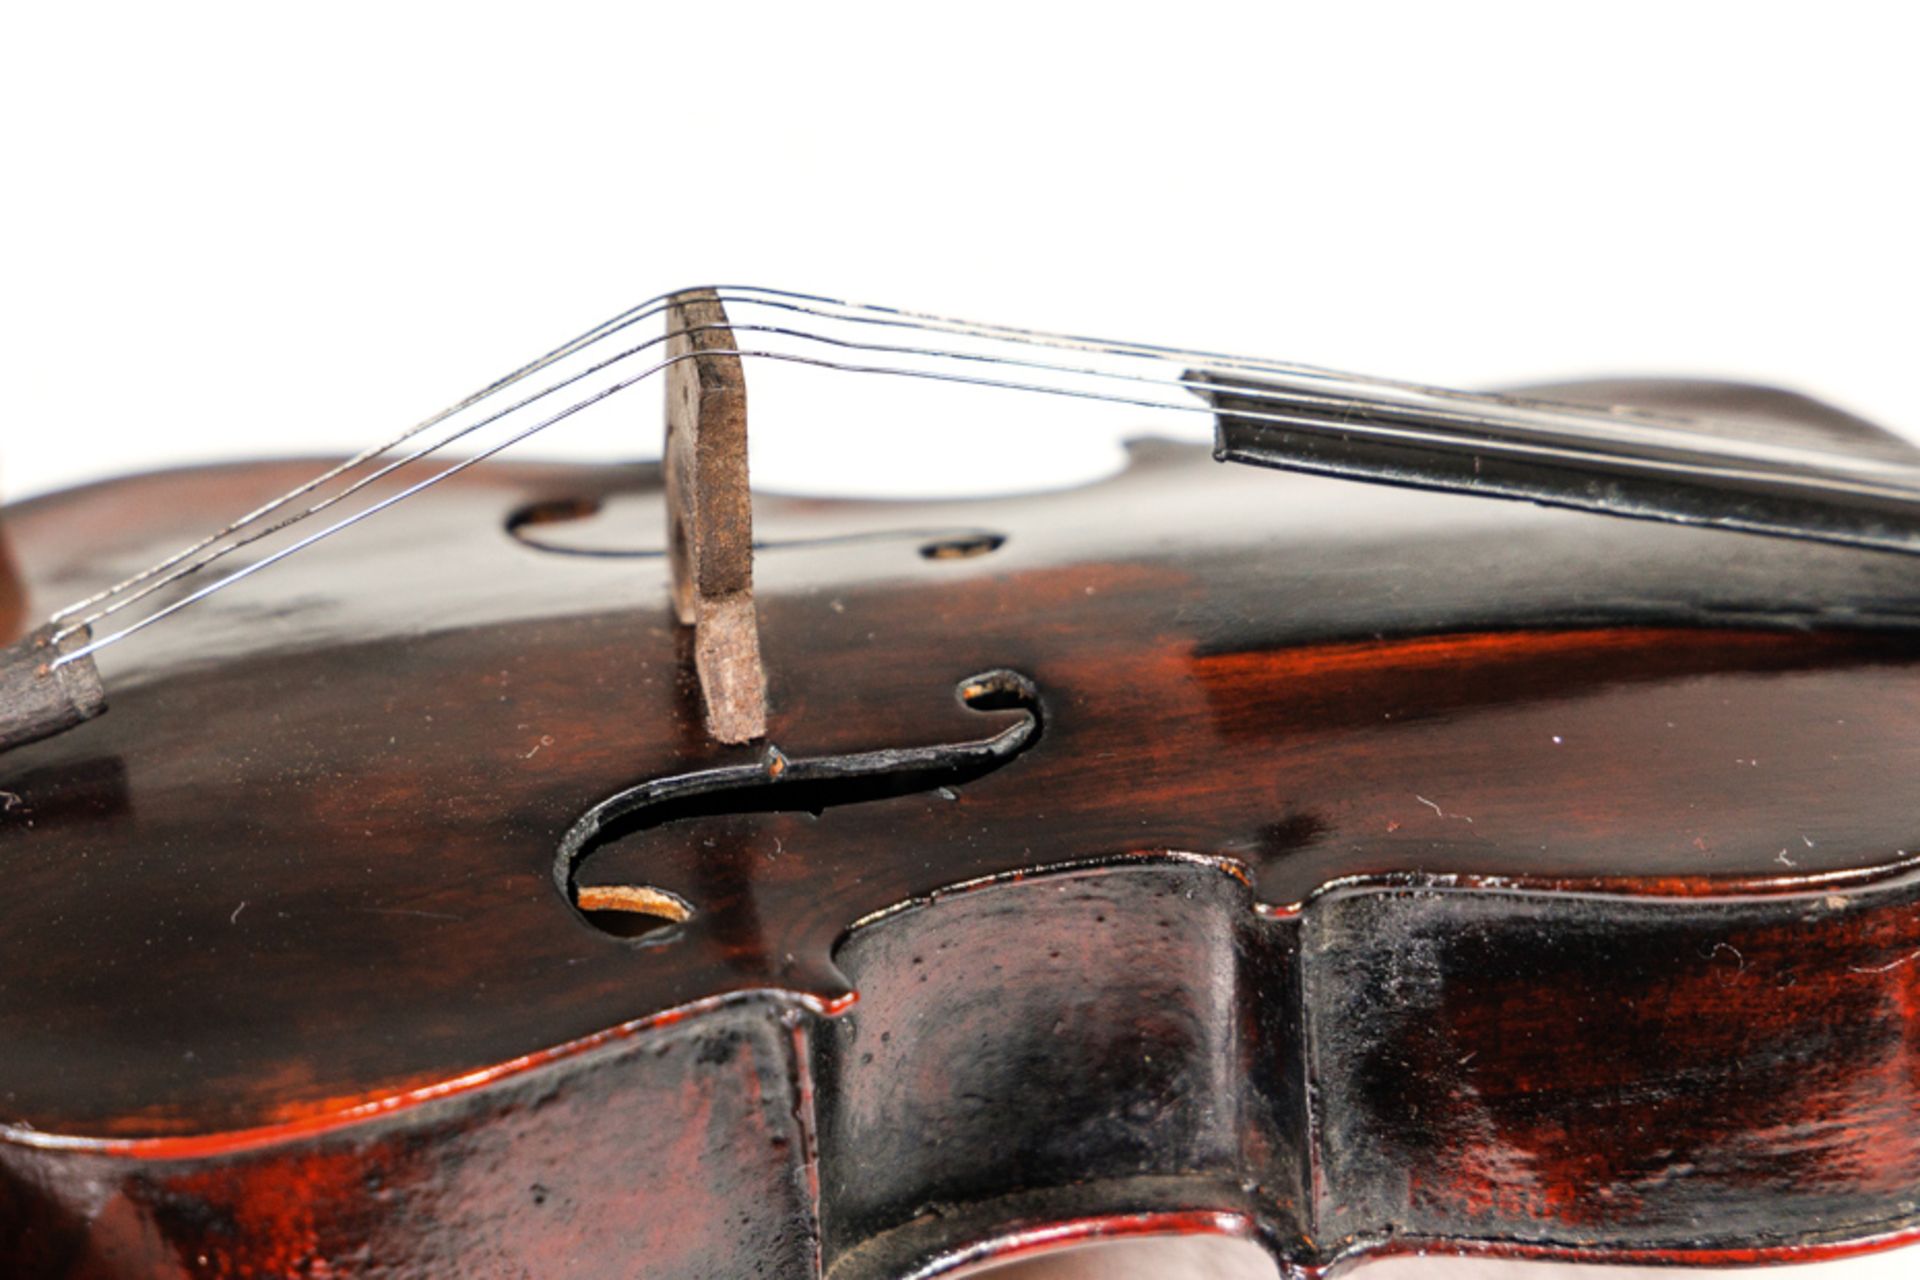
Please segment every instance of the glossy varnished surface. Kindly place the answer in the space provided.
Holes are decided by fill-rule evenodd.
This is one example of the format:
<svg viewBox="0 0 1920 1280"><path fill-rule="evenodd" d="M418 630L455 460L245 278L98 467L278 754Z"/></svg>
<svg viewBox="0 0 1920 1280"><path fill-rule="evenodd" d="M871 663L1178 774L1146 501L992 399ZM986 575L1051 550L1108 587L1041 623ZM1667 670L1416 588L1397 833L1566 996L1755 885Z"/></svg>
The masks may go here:
<svg viewBox="0 0 1920 1280"><path fill-rule="evenodd" d="M1027 756L956 796L916 795L826 812L702 818L603 849L581 878L656 884L685 896L700 913L677 941L638 950L587 928L558 901L544 874L562 830L588 805L630 783L729 759L699 735L656 559L585 559L529 550L502 530L525 502L579 492L587 476L508 469L443 489L223 600L225 611L179 623L118 674L109 718L0 762L13 795L0 845L13 888L0 923L8 1117L44 1132L131 1139L281 1124L497 1064L726 991L773 986L832 1002L846 991L828 951L853 922L946 884L1048 864L1171 848L1237 860L1266 904L1289 905L1336 877L1409 871L1550 878L1787 876L1894 863L1920 836L1903 795L1920 762L1920 679L1905 635L1666 629L1654 624L1726 620L1759 584L1801 580L1767 608L1858 620L1891 559L1230 471L1172 450L1101 490L932 510L767 501L762 535L983 524L1008 535L1003 549L971 560L925 561L913 537L769 551L760 572L776 741L792 755L955 741L994 719L957 706L953 682L991 665L1021 669L1040 685L1049 728ZM201 519L208 479L229 500L272 488L288 470L152 478L36 503L10 524L43 601L170 545ZM1545 631L1484 630L1495 590L1508 611L1559 624ZM80 530L96 543L105 518L119 558L75 568ZM1643 626L1601 631L1594 614L1613 604ZM1703 584L1694 566L1724 549L1734 564ZM632 500L636 542L656 528L645 496ZM1375 545L1426 525L1429 539Z"/></svg>
<svg viewBox="0 0 1920 1280"><path fill-rule="evenodd" d="M0 757L0 1258L28 1276L524 1273L884 1277L1065 1239L1167 1229L1245 1233L1299 1266L1425 1244L1564 1256L1737 1260L1835 1249L1913 1229L1920 929L1911 782L1920 766L1920 590L1902 558L1217 467L1197 450L1152 445L1105 485L1020 499L921 505L761 500L757 578L776 744L795 760L982 740L1022 714L963 706L957 681L1011 668L1038 687L1042 730L1018 755L961 783L809 808L767 797L610 838L582 866L582 885L648 885L692 904L693 918L637 943L608 936L570 908L548 875L563 834L588 807L636 783L757 759L707 741L665 588L654 472L484 467L105 656L111 713L63 737ZM311 469L291 463L149 477L45 499L6 514L30 618L143 564Z"/></svg>

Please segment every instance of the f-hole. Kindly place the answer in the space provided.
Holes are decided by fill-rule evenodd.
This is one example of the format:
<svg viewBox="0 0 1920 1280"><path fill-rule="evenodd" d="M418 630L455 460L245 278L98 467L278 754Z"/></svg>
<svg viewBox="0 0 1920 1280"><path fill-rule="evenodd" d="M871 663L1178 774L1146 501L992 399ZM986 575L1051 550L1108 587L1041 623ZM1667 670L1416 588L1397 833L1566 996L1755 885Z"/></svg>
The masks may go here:
<svg viewBox="0 0 1920 1280"><path fill-rule="evenodd" d="M688 532L678 521L671 521L666 546L650 545L643 539L630 543L624 540L638 512L626 506L617 517L608 517L609 503L599 497L585 496L534 501L513 511L505 520L505 532L517 542L532 551L576 557L619 559L658 559L682 552ZM973 527L898 527L755 539L752 547L756 553L903 543L916 543L919 557L933 562L976 558L1001 549L1009 538L1004 532ZM566 528L594 521L588 528ZM611 531L597 527L600 523L611 524Z"/></svg>
<svg viewBox="0 0 1920 1280"><path fill-rule="evenodd" d="M676 939L699 905L657 885L578 886L579 870L595 851L619 839L675 821L731 814L805 812L818 816L830 808L964 785L995 771L1031 747L1040 738L1042 723L1038 690L1027 676L1000 668L965 679L956 686L955 696L964 707L983 713L1020 712L1018 720L988 737L951 744L807 758L790 758L771 746L757 763L682 774L646 782L601 801L574 823L561 842L551 875L562 898L583 920L611 936L655 945Z"/></svg>

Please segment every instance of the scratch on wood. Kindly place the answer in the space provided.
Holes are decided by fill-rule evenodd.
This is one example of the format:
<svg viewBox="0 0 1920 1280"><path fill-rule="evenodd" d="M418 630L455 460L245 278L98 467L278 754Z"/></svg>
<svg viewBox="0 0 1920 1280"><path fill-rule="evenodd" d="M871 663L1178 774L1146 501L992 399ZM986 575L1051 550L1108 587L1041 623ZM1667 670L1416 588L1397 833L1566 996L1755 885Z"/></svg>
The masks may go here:
<svg viewBox="0 0 1920 1280"><path fill-rule="evenodd" d="M1920 959L1920 948L1912 952L1882 965L1874 966L1849 966L1849 972L1857 974L1875 974L1888 972L1911 964Z"/></svg>
<svg viewBox="0 0 1920 1280"><path fill-rule="evenodd" d="M1432 809L1437 816L1444 818L1452 818L1472 824L1474 820L1469 816L1457 813L1449 814L1443 811L1439 804L1415 792L1414 798L1423 805Z"/></svg>

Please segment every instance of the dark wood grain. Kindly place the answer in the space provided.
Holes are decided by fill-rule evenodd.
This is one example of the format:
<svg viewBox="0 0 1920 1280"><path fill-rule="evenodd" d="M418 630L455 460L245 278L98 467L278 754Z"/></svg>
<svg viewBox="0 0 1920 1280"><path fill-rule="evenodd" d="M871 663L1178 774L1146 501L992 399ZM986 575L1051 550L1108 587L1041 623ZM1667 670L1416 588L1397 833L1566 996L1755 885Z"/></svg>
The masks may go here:
<svg viewBox="0 0 1920 1280"><path fill-rule="evenodd" d="M1019 758L966 785L810 811L718 813L630 833L594 851L581 883L657 885L694 907L685 925L627 942L573 912L547 877L561 835L588 806L640 781L756 758L706 737L660 560L657 473L483 467L103 657L111 715L0 759L0 867L0 1251L21 1275L282 1274L511 1275L739 1274L871 1276L1059 1238L1164 1226L1246 1232L1300 1265L1419 1243L1588 1256L1720 1259L1842 1249L1915 1223L1916 887L1920 588L1898 557L1214 467L1201 452L1155 444L1103 486L1024 498L927 505L760 500L758 586L776 744L795 757L972 741L1014 715L963 707L955 682L993 667L1021 671L1039 687L1045 731ZM136 478L22 505L6 517L36 613L149 560L306 470L281 464ZM507 533L515 513L542 503L603 523L596 557L541 552ZM923 557L917 529L983 529L1005 539L981 555Z"/></svg>

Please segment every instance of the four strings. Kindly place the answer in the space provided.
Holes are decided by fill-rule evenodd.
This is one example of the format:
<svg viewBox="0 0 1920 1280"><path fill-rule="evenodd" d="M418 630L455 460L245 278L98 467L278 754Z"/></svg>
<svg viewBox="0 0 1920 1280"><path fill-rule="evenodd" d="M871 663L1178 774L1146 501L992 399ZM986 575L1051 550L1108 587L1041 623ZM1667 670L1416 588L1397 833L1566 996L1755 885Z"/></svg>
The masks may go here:
<svg viewBox="0 0 1920 1280"><path fill-rule="evenodd" d="M1689 418L1456 391L1266 359L988 324L757 286L715 286L712 292L739 318L730 323L742 359L1095 401L1138 409L1214 415L1213 393L1230 394L1235 418L1389 443L1457 447L1467 438L1476 451L1577 466L1583 462L1754 478L1821 491L1911 501L1920 496L1920 468L1872 457L1731 438ZM620 313L430 417L327 470L137 574L55 613L56 643L116 618L117 625L57 658L55 667L85 658L485 460L695 355L666 356L662 349L682 329L635 341L634 326L669 313L674 294L662 294ZM245 548L341 505L388 477L464 440L473 452L393 492L349 510L273 551L168 601L154 598Z"/></svg>

